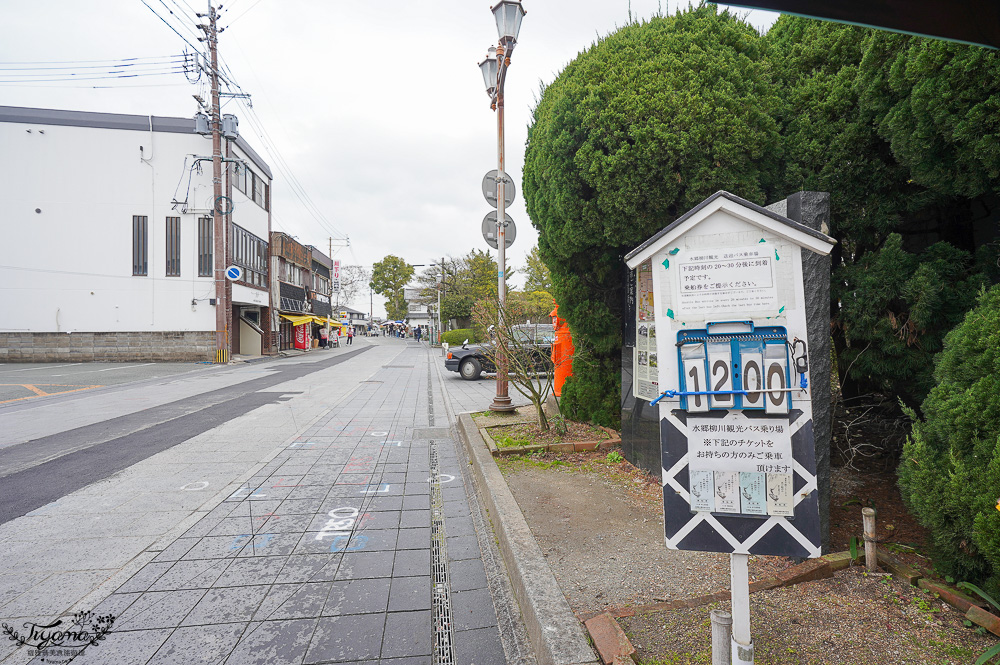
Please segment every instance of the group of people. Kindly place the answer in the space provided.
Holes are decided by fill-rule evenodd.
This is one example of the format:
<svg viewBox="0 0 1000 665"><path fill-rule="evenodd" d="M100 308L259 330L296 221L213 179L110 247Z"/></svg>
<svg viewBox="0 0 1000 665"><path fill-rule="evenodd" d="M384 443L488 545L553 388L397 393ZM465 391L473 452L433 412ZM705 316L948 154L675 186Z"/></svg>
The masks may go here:
<svg viewBox="0 0 1000 665"><path fill-rule="evenodd" d="M425 337L426 331L423 326L418 326L409 328L401 324L388 324L382 326L382 336L401 338L411 337L419 342Z"/></svg>

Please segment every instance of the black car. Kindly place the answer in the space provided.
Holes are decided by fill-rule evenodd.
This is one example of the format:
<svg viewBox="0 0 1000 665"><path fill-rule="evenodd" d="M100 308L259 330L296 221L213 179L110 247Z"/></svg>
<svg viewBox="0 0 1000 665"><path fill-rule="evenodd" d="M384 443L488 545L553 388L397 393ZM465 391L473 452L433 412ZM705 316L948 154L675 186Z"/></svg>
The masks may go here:
<svg viewBox="0 0 1000 665"><path fill-rule="evenodd" d="M490 357L490 343L479 345L470 345L465 343L459 348L449 348L445 363L446 370L458 372L464 380L478 380L484 372L495 372L496 368ZM550 365L551 347L555 337L553 324L519 324L512 327L516 339L524 346L520 347L528 350L537 358L536 367L542 372Z"/></svg>

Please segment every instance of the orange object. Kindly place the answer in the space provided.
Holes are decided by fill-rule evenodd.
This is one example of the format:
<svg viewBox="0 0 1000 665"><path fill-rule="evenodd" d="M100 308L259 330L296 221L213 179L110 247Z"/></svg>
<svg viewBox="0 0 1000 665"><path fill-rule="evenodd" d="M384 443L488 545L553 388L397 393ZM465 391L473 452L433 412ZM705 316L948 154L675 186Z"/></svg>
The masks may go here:
<svg viewBox="0 0 1000 665"><path fill-rule="evenodd" d="M557 397L561 397L561 392L563 385L568 377L572 376L572 359L575 351L569 326L567 321L558 317L558 304L550 314L555 331L555 338L551 350L551 357L554 364L554 392Z"/></svg>

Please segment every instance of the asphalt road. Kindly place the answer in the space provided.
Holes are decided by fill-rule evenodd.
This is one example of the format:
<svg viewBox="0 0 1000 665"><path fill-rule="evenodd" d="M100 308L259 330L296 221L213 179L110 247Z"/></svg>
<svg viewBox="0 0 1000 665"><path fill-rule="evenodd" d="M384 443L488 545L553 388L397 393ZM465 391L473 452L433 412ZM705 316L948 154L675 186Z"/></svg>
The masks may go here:
<svg viewBox="0 0 1000 665"><path fill-rule="evenodd" d="M116 385L142 380L169 377L192 372L203 372L212 370L211 364L193 363L122 363L89 362L85 363L0 363L0 404L34 400L52 395L91 390L105 386Z"/></svg>
<svg viewBox="0 0 1000 665"><path fill-rule="evenodd" d="M144 459L264 405L284 398L286 393L265 391L271 387L342 362L372 347L362 347L316 362L270 363L267 374L247 373L244 381L158 406L0 449L0 524L14 519L80 488L107 477ZM70 365L35 366L32 380L39 376L47 380L93 375L106 369L89 364L84 366ZM114 366L107 375L122 384L156 377L147 375L151 365ZM169 376L198 370L199 365L156 364L157 371ZM145 384L144 391L156 391L154 380Z"/></svg>

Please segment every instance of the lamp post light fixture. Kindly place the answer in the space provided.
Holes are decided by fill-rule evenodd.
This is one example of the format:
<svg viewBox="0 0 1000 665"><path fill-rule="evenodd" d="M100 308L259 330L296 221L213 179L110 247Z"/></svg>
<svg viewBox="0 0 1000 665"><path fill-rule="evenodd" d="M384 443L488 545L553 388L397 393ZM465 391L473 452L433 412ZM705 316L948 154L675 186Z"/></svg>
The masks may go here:
<svg viewBox="0 0 1000 665"><path fill-rule="evenodd" d="M491 108L497 112L497 202L498 294L498 306L499 324L504 325L506 294L506 262L505 257L506 241L505 232L506 222L505 203L504 136L504 85L507 71L511 62L510 57L516 44L521 22L526 13L519 0L500 0L491 10L495 17L499 39L498 47L490 47L486 59L479 65L483 76L487 94L491 101ZM508 391L508 364L506 350L498 347L496 394L488 409L499 412L509 412L514 410Z"/></svg>

